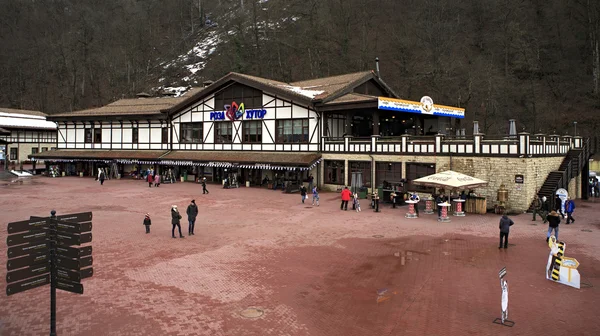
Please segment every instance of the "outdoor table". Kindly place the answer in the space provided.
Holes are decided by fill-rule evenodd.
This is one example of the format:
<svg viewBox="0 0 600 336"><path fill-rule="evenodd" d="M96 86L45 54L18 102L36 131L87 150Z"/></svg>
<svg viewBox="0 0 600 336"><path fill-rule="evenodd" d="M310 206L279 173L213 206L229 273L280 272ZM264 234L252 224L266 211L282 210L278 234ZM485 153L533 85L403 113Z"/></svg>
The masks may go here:
<svg viewBox="0 0 600 336"><path fill-rule="evenodd" d="M438 206L442 207L441 212L441 216L438 220L438 221L445 222L449 222L451 221L449 217L448 216L448 208L449 208L451 204L449 203L439 203Z"/></svg>
<svg viewBox="0 0 600 336"><path fill-rule="evenodd" d="M415 212L415 203L416 205L419 201L408 200L404 201L408 204L409 204L409 209L408 213L406 213L405 217L408 218L418 218L417 214Z"/></svg>
<svg viewBox="0 0 600 336"><path fill-rule="evenodd" d="M455 199L454 202L456 203L455 207L454 216L465 216L465 212L463 210L463 205L465 201L465 200L458 198L460 199Z"/></svg>
<svg viewBox="0 0 600 336"><path fill-rule="evenodd" d="M434 199L429 197L424 199L425 201L425 209L424 213L427 214L434 214L433 206L434 204Z"/></svg>

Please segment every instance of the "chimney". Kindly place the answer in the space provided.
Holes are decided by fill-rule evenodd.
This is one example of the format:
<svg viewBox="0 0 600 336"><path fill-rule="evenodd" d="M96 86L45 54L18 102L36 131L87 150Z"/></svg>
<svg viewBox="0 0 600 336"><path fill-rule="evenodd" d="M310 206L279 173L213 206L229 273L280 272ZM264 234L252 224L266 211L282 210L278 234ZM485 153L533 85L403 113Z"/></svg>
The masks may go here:
<svg viewBox="0 0 600 336"><path fill-rule="evenodd" d="M516 123L515 119L510 119L509 122L509 137L516 137L517 135L516 127Z"/></svg>
<svg viewBox="0 0 600 336"><path fill-rule="evenodd" d="M376 64L376 75L379 79L380 77L379 61L379 59L377 56L375 60Z"/></svg>
<svg viewBox="0 0 600 336"><path fill-rule="evenodd" d="M207 80L203 82L203 87L205 88L213 84L214 82L211 80Z"/></svg>
<svg viewBox="0 0 600 336"><path fill-rule="evenodd" d="M474 135L479 134L479 126L478 121L473 121L473 133Z"/></svg>

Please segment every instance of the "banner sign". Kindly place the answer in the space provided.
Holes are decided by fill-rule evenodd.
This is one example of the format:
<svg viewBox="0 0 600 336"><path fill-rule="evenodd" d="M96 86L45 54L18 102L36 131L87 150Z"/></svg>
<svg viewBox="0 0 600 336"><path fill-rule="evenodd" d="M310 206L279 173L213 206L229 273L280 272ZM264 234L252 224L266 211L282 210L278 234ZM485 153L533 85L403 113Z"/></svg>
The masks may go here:
<svg viewBox="0 0 600 336"><path fill-rule="evenodd" d="M226 117L232 121L238 120L244 117L244 119L263 119L268 112L264 109L252 109L246 110L243 102L238 105L235 101L230 104L224 106L224 111L216 111L210 113L210 120L225 120Z"/></svg>
<svg viewBox="0 0 600 336"><path fill-rule="evenodd" d="M382 97L378 97L378 109L383 110L388 110L401 112L405 112L431 115L464 119L465 109L447 106L433 104L433 100L429 96L424 96L420 102L396 99L392 98Z"/></svg>

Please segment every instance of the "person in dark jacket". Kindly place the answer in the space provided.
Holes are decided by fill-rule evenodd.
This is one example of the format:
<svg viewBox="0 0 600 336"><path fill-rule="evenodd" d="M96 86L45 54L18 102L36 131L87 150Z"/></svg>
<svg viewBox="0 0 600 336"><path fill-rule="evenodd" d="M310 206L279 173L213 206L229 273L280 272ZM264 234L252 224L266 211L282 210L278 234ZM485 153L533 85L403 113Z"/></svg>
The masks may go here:
<svg viewBox="0 0 600 336"><path fill-rule="evenodd" d="M307 197L307 190L305 186L303 184L300 189L301 196L302 200L302 204L303 202L304 204Z"/></svg>
<svg viewBox="0 0 600 336"><path fill-rule="evenodd" d="M567 224L574 223L575 221L574 217L572 215L575 209L575 205L574 201L571 198L567 198L567 200L565 204L565 211L567 215L566 225Z"/></svg>
<svg viewBox="0 0 600 336"><path fill-rule="evenodd" d="M539 214L541 214L541 210L542 202L538 195L536 195L534 196L533 205L533 217L532 221L536 221L536 216ZM544 219L541 215L542 219Z"/></svg>
<svg viewBox="0 0 600 336"><path fill-rule="evenodd" d="M549 201L545 196L542 197L541 208L541 215L544 223L548 222L547 218L548 214L550 211L550 206Z"/></svg>
<svg viewBox="0 0 600 336"><path fill-rule="evenodd" d="M194 235L194 230L196 218L198 214L198 208L196 204L195 205L195 200L192 200L190 204L187 208L186 213L188 217L189 226L188 227L188 235Z"/></svg>
<svg viewBox="0 0 600 336"><path fill-rule="evenodd" d="M506 249L508 245L508 239L510 228L514 223L507 215L503 215L501 219L500 220L499 226L500 232L500 241L499 248L505 247L504 248ZM504 245L503 242L503 238L504 240Z"/></svg>
<svg viewBox="0 0 600 336"><path fill-rule="evenodd" d="M555 237L558 241L558 238L559 226L561 219L556 211L551 211L547 218L549 225L546 242L548 242L552 232L554 230Z"/></svg>
<svg viewBox="0 0 600 336"><path fill-rule="evenodd" d="M143 225L144 225L146 230L146 234L150 233L150 230L151 220L148 213L146 213L143 221Z"/></svg>
<svg viewBox="0 0 600 336"><path fill-rule="evenodd" d="M564 218L565 216L562 210L562 200L559 195L556 195L554 202L554 210L561 215L564 220Z"/></svg>
<svg viewBox="0 0 600 336"><path fill-rule="evenodd" d="M206 187L206 177L204 177L203 179L202 177L202 182L201 182L203 190L203 194L209 194L209 192Z"/></svg>
<svg viewBox="0 0 600 336"><path fill-rule="evenodd" d="M100 183L102 186L105 180L105 176L106 178L104 171L103 171L99 169L99 174L98 178L100 182Z"/></svg>
<svg viewBox="0 0 600 336"><path fill-rule="evenodd" d="M176 205L173 205L171 210L172 222L172 238L176 238L175 235L175 228L177 227L179 231L180 238L185 238L182 234L181 229L180 220L182 217L180 214Z"/></svg>

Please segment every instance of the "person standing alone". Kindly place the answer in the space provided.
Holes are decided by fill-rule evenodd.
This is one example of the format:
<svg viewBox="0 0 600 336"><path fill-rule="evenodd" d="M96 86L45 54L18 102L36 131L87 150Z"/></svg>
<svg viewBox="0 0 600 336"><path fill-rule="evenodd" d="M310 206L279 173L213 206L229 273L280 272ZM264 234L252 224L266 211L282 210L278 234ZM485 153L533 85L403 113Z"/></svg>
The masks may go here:
<svg viewBox="0 0 600 336"><path fill-rule="evenodd" d="M506 249L508 245L508 239L510 228L514 223L507 215L503 215L500 220L499 226L500 232L500 240L499 249L503 247ZM504 239L504 244L503 242Z"/></svg>
<svg viewBox="0 0 600 336"><path fill-rule="evenodd" d="M570 224L575 222L575 220L573 216L572 215L575 209L575 205L574 201L570 198L567 198L567 200L565 204L565 211L567 215L567 217L566 224Z"/></svg>
<svg viewBox="0 0 600 336"><path fill-rule="evenodd" d="M146 234L150 233L150 229L151 221L150 217L148 213L146 213L143 221L143 225L144 225L146 230Z"/></svg>
<svg viewBox="0 0 600 336"><path fill-rule="evenodd" d="M556 212L557 211L553 211L547 216L547 220L549 224L549 228L548 229L546 242L548 242L552 232L554 229L554 234L557 240L558 240L559 225L561 220L559 216Z"/></svg>
<svg viewBox="0 0 600 336"><path fill-rule="evenodd" d="M99 169L99 174L98 178L100 182L101 185L103 185L105 178L105 174L103 170Z"/></svg>
<svg viewBox="0 0 600 336"><path fill-rule="evenodd" d="M346 210L347 212L348 202L350 201L351 197L351 193L347 186L342 190L341 195L342 200L340 209L342 210Z"/></svg>
<svg viewBox="0 0 600 336"><path fill-rule="evenodd" d="M179 231L180 238L184 238L183 234L182 236L180 221L182 217L179 212L177 206L178 205L173 205L171 210L172 222L172 238L176 238L175 235L175 228L177 227Z"/></svg>
<svg viewBox="0 0 600 336"><path fill-rule="evenodd" d="M195 200L192 200L190 204L189 204L187 208L186 213L188 217L189 226L188 227L188 235L194 235L194 231L195 223L198 213L198 208L196 204L195 205Z"/></svg>
<svg viewBox="0 0 600 336"><path fill-rule="evenodd" d="M302 199L302 203L305 203L305 201L307 197L307 190L305 186L303 184L300 189L300 191Z"/></svg>

